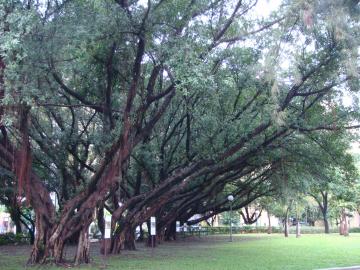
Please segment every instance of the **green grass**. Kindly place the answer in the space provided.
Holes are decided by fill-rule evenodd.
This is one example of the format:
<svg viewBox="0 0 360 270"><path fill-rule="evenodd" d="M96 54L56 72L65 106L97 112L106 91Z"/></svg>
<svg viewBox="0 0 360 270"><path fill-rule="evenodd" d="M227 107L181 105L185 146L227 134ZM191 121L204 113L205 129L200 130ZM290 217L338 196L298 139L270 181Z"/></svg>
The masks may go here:
<svg viewBox="0 0 360 270"><path fill-rule="evenodd" d="M187 241L181 240L175 242L162 244L152 252L149 248L141 248L137 251L124 253L118 256L112 256L105 258L97 256L92 266L81 267L81 269L104 269L106 264L106 269L129 270L206 270L220 270L241 269L248 270L259 269L300 270L325 268L330 267L360 265L360 234L353 234L346 238L334 234L332 235L305 235L297 239L293 236L286 238L280 235L244 235L236 236L233 243L228 242L228 238L221 236L214 236ZM0 270L24 269L25 255L5 255L0 252ZM56 268L47 266L40 269L54 269Z"/></svg>

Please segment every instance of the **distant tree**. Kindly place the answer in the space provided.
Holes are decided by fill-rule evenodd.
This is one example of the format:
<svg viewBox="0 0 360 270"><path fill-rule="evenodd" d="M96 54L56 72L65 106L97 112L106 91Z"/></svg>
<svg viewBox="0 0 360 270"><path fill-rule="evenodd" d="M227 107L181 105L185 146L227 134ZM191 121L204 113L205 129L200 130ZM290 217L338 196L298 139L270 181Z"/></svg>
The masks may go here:
<svg viewBox="0 0 360 270"><path fill-rule="evenodd" d="M239 226L240 224L240 216L238 212L237 211L233 211L232 214L229 212L223 212L221 215L221 219L220 219L222 224L225 225L230 225L231 222L233 226Z"/></svg>

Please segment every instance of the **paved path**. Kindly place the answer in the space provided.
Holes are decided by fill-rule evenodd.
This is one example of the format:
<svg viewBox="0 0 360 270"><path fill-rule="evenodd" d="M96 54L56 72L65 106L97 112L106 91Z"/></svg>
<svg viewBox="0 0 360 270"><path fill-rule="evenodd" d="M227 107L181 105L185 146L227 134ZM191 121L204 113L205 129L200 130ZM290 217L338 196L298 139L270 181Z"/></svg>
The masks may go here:
<svg viewBox="0 0 360 270"><path fill-rule="evenodd" d="M360 266L353 266L351 267L338 267L334 268L318 269L319 270L360 270Z"/></svg>

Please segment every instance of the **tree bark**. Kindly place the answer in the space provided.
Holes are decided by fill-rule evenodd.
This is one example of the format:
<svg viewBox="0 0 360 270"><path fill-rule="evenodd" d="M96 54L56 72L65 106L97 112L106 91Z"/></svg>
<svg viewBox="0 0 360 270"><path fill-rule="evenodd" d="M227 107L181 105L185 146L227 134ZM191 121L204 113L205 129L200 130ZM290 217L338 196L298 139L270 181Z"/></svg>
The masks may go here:
<svg viewBox="0 0 360 270"><path fill-rule="evenodd" d="M323 220L324 220L324 224L325 234L329 234L330 232L329 223L327 217L325 216Z"/></svg>
<svg viewBox="0 0 360 270"><path fill-rule="evenodd" d="M90 244L88 232L88 228L84 227L82 231L80 232L79 241L75 258L75 265L78 265L84 263L89 263L90 261Z"/></svg>
<svg viewBox="0 0 360 270"><path fill-rule="evenodd" d="M339 233L340 235L344 235L344 222L341 216L340 220L339 229Z"/></svg>
<svg viewBox="0 0 360 270"><path fill-rule="evenodd" d="M144 241L144 231L142 227L142 224L140 224L139 227L140 231L139 232L139 236L138 241L142 241L140 242Z"/></svg>
<svg viewBox="0 0 360 270"><path fill-rule="evenodd" d="M176 240L176 222L171 222L170 225L166 226L165 231L165 240L168 241Z"/></svg>
<svg viewBox="0 0 360 270"><path fill-rule="evenodd" d="M126 232L124 239L124 249L127 250L136 250L135 239L135 234L134 229L131 228L131 229Z"/></svg>
<svg viewBox="0 0 360 270"><path fill-rule="evenodd" d="M344 210L343 219L343 235L345 236L349 236L349 228L348 219L345 211Z"/></svg>
<svg viewBox="0 0 360 270"><path fill-rule="evenodd" d="M99 230L101 234L101 239L102 239L100 248L100 252L101 254L105 254L105 249L107 244L105 238L105 225L104 212L104 208L101 204L101 206L99 206L97 213L97 222ZM108 251L109 250L106 250L106 254Z"/></svg>
<svg viewBox="0 0 360 270"><path fill-rule="evenodd" d="M44 263L46 259L46 258L49 254L49 250L45 248L46 245L49 241L50 235L50 231L52 227L52 225L47 223L45 219L45 218L38 214L37 216L36 214L35 229L35 238L33 246L28 263L29 264ZM46 225L51 225L49 226Z"/></svg>
<svg viewBox="0 0 360 270"><path fill-rule="evenodd" d="M340 222L339 231L340 235L347 236L348 234L347 223L347 219L345 209L342 209L341 211L340 218Z"/></svg>
<svg viewBox="0 0 360 270"><path fill-rule="evenodd" d="M289 221L285 220L284 225L284 236L287 237L289 236L288 222Z"/></svg>
<svg viewBox="0 0 360 270"><path fill-rule="evenodd" d="M55 223L55 208L51 200L48 190L36 174L31 170L31 153L27 128L28 130L28 111L24 110L20 116L22 125L20 129L22 137L22 143L19 149L12 145L11 141L6 137L6 133L3 132L3 137L0 143L1 166L2 166L15 173L21 171L21 176L25 185L19 186L20 192L26 195L26 202L33 207L35 214L35 230L36 232L33 247L28 262L29 264L44 263L47 257L54 254L53 250L54 244L50 247L48 246L52 229ZM19 160L19 156L22 156L21 163Z"/></svg>
<svg viewBox="0 0 360 270"><path fill-rule="evenodd" d="M29 229L28 232L29 232L30 240L30 245L33 245L35 241L35 236L34 231Z"/></svg>
<svg viewBox="0 0 360 270"><path fill-rule="evenodd" d="M297 219L296 228L296 236L298 239L301 235L301 226L298 220Z"/></svg>
<svg viewBox="0 0 360 270"><path fill-rule="evenodd" d="M127 222L125 222L120 224L116 231L115 230L111 239L111 244L110 253L114 254L118 254L120 253L122 249L131 250L136 250L135 241L134 227L131 223Z"/></svg>
<svg viewBox="0 0 360 270"><path fill-rule="evenodd" d="M313 196L318 203L319 205L319 207L323 216L324 226L324 230L325 234L329 234L330 232L328 218L327 216L328 212L328 193L326 192L321 191L320 194L321 192L322 204L321 201L315 196Z"/></svg>
<svg viewBox="0 0 360 270"><path fill-rule="evenodd" d="M287 208L285 217L284 222L284 236L287 237L289 236L289 231L288 224L289 226L288 222L289 208Z"/></svg>
<svg viewBox="0 0 360 270"><path fill-rule="evenodd" d="M16 234L20 234L22 233L21 220L20 210L15 208L10 211L10 217L15 226L16 230Z"/></svg>

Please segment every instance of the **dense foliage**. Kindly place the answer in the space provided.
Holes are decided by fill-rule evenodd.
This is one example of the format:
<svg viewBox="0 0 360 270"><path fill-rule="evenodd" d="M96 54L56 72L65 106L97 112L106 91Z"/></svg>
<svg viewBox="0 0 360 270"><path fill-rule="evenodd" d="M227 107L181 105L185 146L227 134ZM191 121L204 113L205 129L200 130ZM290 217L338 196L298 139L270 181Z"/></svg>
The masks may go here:
<svg viewBox="0 0 360 270"><path fill-rule="evenodd" d="M89 262L88 227L96 218L100 229L104 234L104 208L112 214L111 241L108 252L117 253L124 248L134 248L134 229L152 216L157 216L158 239L175 237L175 221L185 222L196 213L201 217L190 222L195 223L229 209L228 194L234 194L233 208L238 209L265 195L282 194L285 201L293 191L306 190L315 196L338 181L356 178L351 158L346 152L353 135L349 131L358 127L359 110L356 96L359 89L359 1L348 0L314 1L297 0L285 1L268 16L260 16L257 1L154 0L144 1L109 0L73 1L40 1L0 0L0 149L2 181L12 188L13 199L27 197L21 203L33 209L37 233L29 263L43 263L49 260L62 261L64 244L74 240L78 246L75 256L75 263ZM343 95L354 98L352 104L344 104ZM50 198L50 191L56 194L58 206Z"/></svg>

